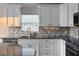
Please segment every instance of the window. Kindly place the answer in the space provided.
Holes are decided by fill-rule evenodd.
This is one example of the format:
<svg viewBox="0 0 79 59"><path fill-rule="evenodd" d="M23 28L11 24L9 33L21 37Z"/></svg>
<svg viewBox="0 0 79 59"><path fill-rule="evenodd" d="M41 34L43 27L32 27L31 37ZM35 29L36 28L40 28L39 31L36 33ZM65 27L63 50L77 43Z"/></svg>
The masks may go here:
<svg viewBox="0 0 79 59"><path fill-rule="evenodd" d="M21 27L22 31L27 31L27 30L29 27L31 31L34 32L39 31L39 16L37 15L22 15L21 23L22 21L21 25L23 26Z"/></svg>

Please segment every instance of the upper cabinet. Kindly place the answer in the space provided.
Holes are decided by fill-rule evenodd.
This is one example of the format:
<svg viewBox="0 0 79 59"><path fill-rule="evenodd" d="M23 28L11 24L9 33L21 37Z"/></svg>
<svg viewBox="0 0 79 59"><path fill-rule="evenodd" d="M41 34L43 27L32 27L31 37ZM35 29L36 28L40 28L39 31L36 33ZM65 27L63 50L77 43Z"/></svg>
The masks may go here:
<svg viewBox="0 0 79 59"><path fill-rule="evenodd" d="M78 4L76 3L69 3L67 4L61 4L59 5L59 9L60 15L59 13L60 19L59 17L60 22L60 26L75 26L73 25L74 21L73 23L73 17L74 13L78 12Z"/></svg>
<svg viewBox="0 0 79 59"><path fill-rule="evenodd" d="M20 12L20 6L12 5L14 6L9 5L11 6L7 6L7 12L9 17L15 17L19 16Z"/></svg>
<svg viewBox="0 0 79 59"><path fill-rule="evenodd" d="M58 6L57 5L45 4L40 4L39 7L39 14L40 22L40 26L47 26L51 24L53 26L59 25L58 24Z"/></svg>
<svg viewBox="0 0 79 59"><path fill-rule="evenodd" d="M47 26L49 23L49 8L45 7L40 7L40 12L39 10L40 14L39 12L40 16L39 14L40 22L40 26Z"/></svg>
<svg viewBox="0 0 79 59"><path fill-rule="evenodd" d="M8 26L20 26L20 6L12 5L14 6L8 6L7 9L8 23Z"/></svg>
<svg viewBox="0 0 79 59"><path fill-rule="evenodd" d="M39 4L39 14L40 18L39 16L40 20L40 26L48 26L50 24L53 26L73 26L73 14L76 12L78 12L78 5L79 4L75 3L70 4L72 3L66 3L64 4Z"/></svg>
<svg viewBox="0 0 79 59"><path fill-rule="evenodd" d="M58 26L59 24L59 10L58 5L53 5L51 6L50 7L50 14L49 12L50 17L49 15L50 20L50 24L53 26Z"/></svg>
<svg viewBox="0 0 79 59"><path fill-rule="evenodd" d="M74 13L78 12L78 4L76 3L72 3L74 4L68 4L68 21L69 19L68 23L69 21L68 26L74 26L74 25L73 22L74 24L73 20L74 18L73 17Z"/></svg>
<svg viewBox="0 0 79 59"><path fill-rule="evenodd" d="M2 5L0 5L0 17L6 17L7 13L6 9L7 11L7 9L8 8Z"/></svg>
<svg viewBox="0 0 79 59"><path fill-rule="evenodd" d="M0 5L0 26L3 26L1 25L6 26L20 26L20 5Z"/></svg>
<svg viewBox="0 0 79 59"><path fill-rule="evenodd" d="M67 26L68 24L68 13L67 15L68 11L67 8L67 4L60 4L59 7L59 26Z"/></svg>

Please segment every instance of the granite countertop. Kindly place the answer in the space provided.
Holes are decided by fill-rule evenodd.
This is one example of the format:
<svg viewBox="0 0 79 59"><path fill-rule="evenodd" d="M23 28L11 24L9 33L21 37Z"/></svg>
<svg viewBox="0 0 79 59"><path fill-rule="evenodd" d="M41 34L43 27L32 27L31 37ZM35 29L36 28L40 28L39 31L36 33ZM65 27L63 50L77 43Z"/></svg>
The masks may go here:
<svg viewBox="0 0 79 59"><path fill-rule="evenodd" d="M18 39L61 39L67 41L65 42L69 42L75 45L79 46L79 39L72 37L71 37L67 35L58 35L56 36L55 34L54 36L46 38L44 37L40 38L42 37L38 38L29 38L25 37L17 38L2 38L3 40L3 42L12 42L17 43Z"/></svg>
<svg viewBox="0 0 79 59"><path fill-rule="evenodd" d="M49 36L50 37L45 37L33 38L22 37L18 38L0 38L3 39L62 39L69 38L69 36L65 36L59 35L57 36L55 35L51 37Z"/></svg>
<svg viewBox="0 0 79 59"><path fill-rule="evenodd" d="M71 37L67 35L56 35L52 36L51 37L49 36L50 37L45 37L33 38L22 37L18 38L0 38L3 39L14 39L12 40L17 39L60 39L67 40L67 41L71 38L72 39L76 39L78 38Z"/></svg>

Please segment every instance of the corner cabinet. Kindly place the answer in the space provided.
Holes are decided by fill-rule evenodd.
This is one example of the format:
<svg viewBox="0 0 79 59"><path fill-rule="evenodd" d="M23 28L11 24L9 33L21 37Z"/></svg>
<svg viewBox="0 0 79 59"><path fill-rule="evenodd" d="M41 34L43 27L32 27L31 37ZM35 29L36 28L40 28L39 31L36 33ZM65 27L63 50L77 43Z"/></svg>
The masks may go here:
<svg viewBox="0 0 79 59"><path fill-rule="evenodd" d="M73 14L77 12L78 12L78 5L79 4L75 3L70 4L72 3L66 3L64 4L39 4L39 16L40 22L40 26L48 26L50 24L53 26L73 26Z"/></svg>

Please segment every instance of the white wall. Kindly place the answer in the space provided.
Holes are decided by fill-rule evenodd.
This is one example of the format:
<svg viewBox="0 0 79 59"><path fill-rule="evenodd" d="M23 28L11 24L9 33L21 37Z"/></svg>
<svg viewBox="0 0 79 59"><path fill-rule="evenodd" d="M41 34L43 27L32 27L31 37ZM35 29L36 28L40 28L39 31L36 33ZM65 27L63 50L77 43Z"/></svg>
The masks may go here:
<svg viewBox="0 0 79 59"><path fill-rule="evenodd" d="M38 8L36 7L22 7L21 10L21 14L38 14Z"/></svg>
<svg viewBox="0 0 79 59"><path fill-rule="evenodd" d="M4 26L0 26L0 38L5 38L9 37L9 30L7 26L2 27Z"/></svg>

